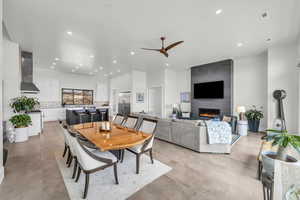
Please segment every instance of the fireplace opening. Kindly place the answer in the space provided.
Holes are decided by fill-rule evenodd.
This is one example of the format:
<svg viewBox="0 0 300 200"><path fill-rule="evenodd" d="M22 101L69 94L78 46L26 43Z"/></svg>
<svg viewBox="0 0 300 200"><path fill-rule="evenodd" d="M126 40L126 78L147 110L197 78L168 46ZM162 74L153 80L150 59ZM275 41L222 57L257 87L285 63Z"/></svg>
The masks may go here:
<svg viewBox="0 0 300 200"><path fill-rule="evenodd" d="M214 118L219 117L221 112L220 109L213 109L203 108L199 108L199 117Z"/></svg>

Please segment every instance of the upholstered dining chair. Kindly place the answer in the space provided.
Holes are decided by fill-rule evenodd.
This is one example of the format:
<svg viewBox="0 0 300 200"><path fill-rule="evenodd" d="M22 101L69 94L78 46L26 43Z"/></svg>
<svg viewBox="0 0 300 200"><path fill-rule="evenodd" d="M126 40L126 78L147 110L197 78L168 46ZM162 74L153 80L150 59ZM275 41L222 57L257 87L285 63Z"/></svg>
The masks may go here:
<svg viewBox="0 0 300 200"><path fill-rule="evenodd" d="M119 184L118 180L117 171L117 163L118 161L116 157L111 153L107 151L108 152L104 152L96 151L90 152L78 137L77 138L77 139L73 141L74 148L76 152L78 164L78 168L77 175L75 182L78 182L82 170L85 174L85 182L83 198L85 199L87 196L89 184L89 176L90 174L107 168L113 166L114 170L115 184Z"/></svg>
<svg viewBox="0 0 300 200"><path fill-rule="evenodd" d="M113 120L113 123L118 125L122 125L122 124L124 120L124 116L120 114L117 114Z"/></svg>
<svg viewBox="0 0 300 200"><path fill-rule="evenodd" d="M65 157L66 153L68 152L70 147L69 146L68 133L65 131L66 125L65 125L61 122L60 121L60 126L63 133L64 139L64 148L63 155L61 156Z"/></svg>
<svg viewBox="0 0 300 200"><path fill-rule="evenodd" d="M124 121L122 125L123 126L127 128L134 129L136 128L138 120L138 117L134 116L132 116L128 115L126 119Z"/></svg>
<svg viewBox="0 0 300 200"><path fill-rule="evenodd" d="M157 120L148 119L144 118L142 121L140 126L138 130L142 132L152 134L152 136L142 144L129 148L125 149L132 153L136 155L136 173L139 174L140 162L140 156L145 153L148 152L149 152L152 165L154 163L153 159L152 150L155 134L155 132L157 124ZM123 162L125 152L123 152L121 162Z"/></svg>

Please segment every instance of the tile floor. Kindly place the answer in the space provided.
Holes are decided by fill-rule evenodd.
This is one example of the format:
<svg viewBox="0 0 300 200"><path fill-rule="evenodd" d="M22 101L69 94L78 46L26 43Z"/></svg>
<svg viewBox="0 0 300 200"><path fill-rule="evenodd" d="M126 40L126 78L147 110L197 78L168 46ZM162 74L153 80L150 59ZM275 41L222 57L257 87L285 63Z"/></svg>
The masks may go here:
<svg viewBox="0 0 300 200"><path fill-rule="evenodd" d="M180 200L184 199L197 200L263 200L261 183L256 178L257 163L256 158L260 145L260 134L250 133L249 136L241 138L234 146L231 155L199 153L171 144L157 140L154 146L154 157L164 163L172 167L172 171L156 180L133 195L128 199L133 200ZM40 136L31 137L26 143L10 144L4 144L9 150L9 156L5 172L5 178L3 182L0 186L0 199L11 200L33 200L37 199L46 200L60 200L69 199L68 195L59 171L54 155L56 151L62 152L63 148L63 137L60 133L60 128L58 122L49 122L45 124L44 133Z"/></svg>

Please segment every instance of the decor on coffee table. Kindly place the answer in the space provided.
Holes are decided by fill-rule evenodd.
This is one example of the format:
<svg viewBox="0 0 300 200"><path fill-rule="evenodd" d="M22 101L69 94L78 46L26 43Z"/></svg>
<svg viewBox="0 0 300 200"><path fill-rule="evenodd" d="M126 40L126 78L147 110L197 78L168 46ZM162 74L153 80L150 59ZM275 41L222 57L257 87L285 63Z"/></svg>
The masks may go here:
<svg viewBox="0 0 300 200"><path fill-rule="evenodd" d="M29 115L25 114L17 114L19 115L15 115L9 120L13 125L14 126L16 135L15 136L15 142L23 142L28 140L28 126L32 124L31 119Z"/></svg>
<svg viewBox="0 0 300 200"><path fill-rule="evenodd" d="M253 132L258 132L259 130L260 120L264 118L263 112L262 111L263 107L260 107L260 109L257 109L253 104L252 109L246 111L245 115L248 121L249 130Z"/></svg>

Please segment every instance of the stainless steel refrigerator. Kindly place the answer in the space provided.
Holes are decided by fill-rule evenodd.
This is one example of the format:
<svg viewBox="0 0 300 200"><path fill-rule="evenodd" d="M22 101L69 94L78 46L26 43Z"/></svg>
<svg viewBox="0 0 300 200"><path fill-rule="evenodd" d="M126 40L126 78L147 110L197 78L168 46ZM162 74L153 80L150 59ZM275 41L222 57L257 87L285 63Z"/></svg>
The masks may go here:
<svg viewBox="0 0 300 200"><path fill-rule="evenodd" d="M127 115L130 114L131 110L130 106L131 102L131 92L127 91L129 92L120 92L118 98L118 113L123 115Z"/></svg>

